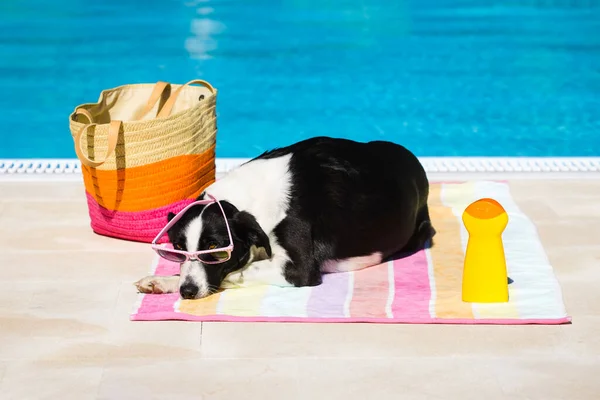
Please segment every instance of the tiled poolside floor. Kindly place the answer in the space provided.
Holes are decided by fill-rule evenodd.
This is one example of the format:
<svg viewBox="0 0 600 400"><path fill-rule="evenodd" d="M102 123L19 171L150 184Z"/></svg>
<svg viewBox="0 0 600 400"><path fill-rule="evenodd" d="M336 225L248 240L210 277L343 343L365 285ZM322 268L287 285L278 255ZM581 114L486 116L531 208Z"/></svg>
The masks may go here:
<svg viewBox="0 0 600 400"><path fill-rule="evenodd" d="M557 272L573 324L562 326L474 326L251 324L163 322L130 322L128 316L136 295L132 282L146 274L153 255L147 245L122 242L94 235L89 230L82 185L71 183L0 183L0 399L262 399L486 399L599 399L600 393L600 180L578 181L511 181L512 193L523 210L536 222L548 255Z"/></svg>

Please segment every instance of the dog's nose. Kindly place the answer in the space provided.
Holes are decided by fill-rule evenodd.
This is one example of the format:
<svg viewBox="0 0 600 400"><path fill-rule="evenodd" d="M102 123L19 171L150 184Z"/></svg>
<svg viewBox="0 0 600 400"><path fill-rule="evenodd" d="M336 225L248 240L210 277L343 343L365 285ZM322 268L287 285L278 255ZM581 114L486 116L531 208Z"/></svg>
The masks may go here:
<svg viewBox="0 0 600 400"><path fill-rule="evenodd" d="M181 295L183 299L194 299L197 294L199 290L199 287L195 285L190 283L185 283L187 284L182 285L180 289L180 295Z"/></svg>

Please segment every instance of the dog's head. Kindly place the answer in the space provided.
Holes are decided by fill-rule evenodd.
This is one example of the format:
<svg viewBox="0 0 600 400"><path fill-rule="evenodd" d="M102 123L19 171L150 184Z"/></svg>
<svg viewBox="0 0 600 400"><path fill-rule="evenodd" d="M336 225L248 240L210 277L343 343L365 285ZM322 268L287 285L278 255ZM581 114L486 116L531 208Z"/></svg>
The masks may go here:
<svg viewBox="0 0 600 400"><path fill-rule="evenodd" d="M272 255L268 237L257 222L254 216L244 211L240 211L233 205L226 201L220 201L226 216L231 231L233 242L233 249L230 260L221 263L213 264L206 264L196 260L187 261L181 264L179 287L180 295L185 299L195 299L205 297L215 292L220 286L227 275L245 267L251 259L252 252L262 248L268 257ZM229 243L227 228L222 212L216 202L206 205L198 205L191 208L175 223L168 232L169 239L175 249L192 252L217 248L226 247ZM169 221L176 215L170 212L168 216ZM201 195L199 200L204 199Z"/></svg>

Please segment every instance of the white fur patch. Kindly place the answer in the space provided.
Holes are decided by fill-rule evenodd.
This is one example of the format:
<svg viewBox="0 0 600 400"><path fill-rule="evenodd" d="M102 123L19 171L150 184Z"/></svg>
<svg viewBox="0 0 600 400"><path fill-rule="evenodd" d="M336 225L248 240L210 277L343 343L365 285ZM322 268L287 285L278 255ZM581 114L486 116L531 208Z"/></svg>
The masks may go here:
<svg viewBox="0 0 600 400"><path fill-rule="evenodd" d="M189 222L185 229L185 234L186 241L187 251L191 252L198 251L199 241L201 236L202 230L202 215L206 207L202 211L200 215Z"/></svg>
<svg viewBox="0 0 600 400"><path fill-rule="evenodd" d="M196 298L200 298L205 297L209 294L209 290L207 276L204 267L200 262L196 261L187 261L181 265L180 275L180 279L179 281L180 287L186 283L190 282L194 284L199 288Z"/></svg>
<svg viewBox="0 0 600 400"><path fill-rule="evenodd" d="M372 266L380 264L382 261L382 255L379 251L370 255L350 258L341 260L328 260L323 263L320 270L325 273L347 272L359 270Z"/></svg>
<svg viewBox="0 0 600 400"><path fill-rule="evenodd" d="M191 282L199 288L197 297L206 297L209 293L208 281L204 267L199 261L187 261L181 265L180 272L180 278L179 283L180 287L186 283ZM199 251L199 242L203 228L202 223L202 215L208 206L202 210L199 216L190 221L185 228L185 234L187 250L190 252Z"/></svg>
<svg viewBox="0 0 600 400"><path fill-rule="evenodd" d="M289 204L289 197L291 185L291 178L289 170L290 154L276 158L253 160L233 170L207 188L206 192L214 196L219 200L227 200L241 211L247 211L255 217L258 223L268 236L279 222L285 218Z"/></svg>

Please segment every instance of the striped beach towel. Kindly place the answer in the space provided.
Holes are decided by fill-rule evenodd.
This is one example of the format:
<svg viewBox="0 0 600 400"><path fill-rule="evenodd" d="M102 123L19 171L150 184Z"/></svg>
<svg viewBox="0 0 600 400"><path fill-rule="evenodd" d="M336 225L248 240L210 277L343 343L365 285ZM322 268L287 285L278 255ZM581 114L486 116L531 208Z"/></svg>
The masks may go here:
<svg viewBox="0 0 600 400"><path fill-rule="evenodd" d="M131 320L241 321L304 322L344 322L490 324L557 324L569 322L570 318L566 313L560 288L533 223L519 209L510 195L508 184L503 182L432 183L429 206L433 225L437 231L433 247L408 257L391 261L359 271L324 275L323 284L315 287L289 288L269 286L229 289L201 300L181 300L178 294L154 295L139 295ZM493 304L466 303L461 300L461 291L463 263L468 235L461 221L462 212L472 201L489 196L500 202L509 215L509 222L503 236L509 279L509 302ZM170 275L178 273L178 265L158 258L150 273L158 275Z"/></svg>

